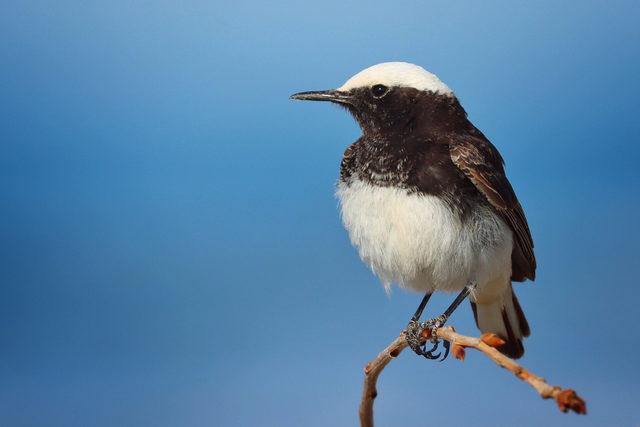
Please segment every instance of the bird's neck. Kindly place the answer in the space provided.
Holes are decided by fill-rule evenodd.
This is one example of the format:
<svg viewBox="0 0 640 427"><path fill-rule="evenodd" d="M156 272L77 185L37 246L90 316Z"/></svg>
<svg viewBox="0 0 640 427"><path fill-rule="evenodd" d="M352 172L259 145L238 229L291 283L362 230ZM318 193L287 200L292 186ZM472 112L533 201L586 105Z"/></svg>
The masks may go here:
<svg viewBox="0 0 640 427"><path fill-rule="evenodd" d="M422 98L417 100L410 109L405 110L403 114L383 123L361 122L363 134L351 151L351 159L346 163L344 176L354 175L375 185L386 186L412 187L411 176L417 168L423 167L427 164L440 161L448 156L448 142L454 134L470 132L474 129L467 119L465 112L455 97L445 97L422 94Z"/></svg>
<svg viewBox="0 0 640 427"><path fill-rule="evenodd" d="M341 169L341 178L345 180L352 177L380 186L388 186L407 187L408 178L419 156L416 151L409 149L414 144L406 144L406 141L400 141L386 135L366 133L356 143L352 145L345 156Z"/></svg>

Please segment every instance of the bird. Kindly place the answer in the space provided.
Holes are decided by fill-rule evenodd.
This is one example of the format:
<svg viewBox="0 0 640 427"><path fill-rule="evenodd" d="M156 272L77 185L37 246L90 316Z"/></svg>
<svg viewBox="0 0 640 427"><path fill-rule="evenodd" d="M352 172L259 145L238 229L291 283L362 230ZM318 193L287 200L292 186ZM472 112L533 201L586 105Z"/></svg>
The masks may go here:
<svg viewBox="0 0 640 427"><path fill-rule="evenodd" d="M511 283L535 280L536 264L533 240L524 211L506 175L503 157L482 132L472 124L455 93L434 74L417 65L404 62L384 62L360 71L336 89L300 92L289 96L293 100L327 101L345 108L355 119L363 133L345 151L341 161L336 193L340 206L342 222L361 258L388 289L393 284L425 295L407 326L406 339L413 351L429 359L436 359L437 337L432 340L433 347L428 351L422 333L428 328L432 338L463 300L469 298L476 324L481 332L497 334L504 343L496 348L508 357L519 358L524 354L523 339L530 335L530 328ZM419 320L433 292L459 293L444 314L423 322Z"/></svg>

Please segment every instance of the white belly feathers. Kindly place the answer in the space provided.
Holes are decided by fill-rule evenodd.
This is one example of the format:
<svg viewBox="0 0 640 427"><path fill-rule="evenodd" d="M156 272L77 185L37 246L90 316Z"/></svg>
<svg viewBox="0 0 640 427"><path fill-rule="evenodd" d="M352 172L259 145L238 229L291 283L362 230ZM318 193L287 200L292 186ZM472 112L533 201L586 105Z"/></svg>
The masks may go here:
<svg viewBox="0 0 640 427"><path fill-rule="evenodd" d="M356 246L363 261L368 264L388 289L392 283L419 291L459 291L472 280L478 284L477 291L486 295L499 294L510 281L511 267L512 233L506 224L487 207L480 208L464 221L441 199L430 195L408 194L405 189L375 186L356 179L349 184L339 183L337 195L341 203L342 220L352 242Z"/></svg>

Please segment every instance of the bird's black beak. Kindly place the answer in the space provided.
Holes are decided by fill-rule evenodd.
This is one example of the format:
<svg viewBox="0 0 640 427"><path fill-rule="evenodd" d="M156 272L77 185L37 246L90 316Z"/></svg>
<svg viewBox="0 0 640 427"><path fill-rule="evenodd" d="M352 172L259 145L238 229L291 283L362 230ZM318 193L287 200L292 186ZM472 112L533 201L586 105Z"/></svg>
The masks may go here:
<svg viewBox="0 0 640 427"><path fill-rule="evenodd" d="M352 97L349 93L336 90L327 90L323 91L313 91L301 92L291 95L289 99L299 100L322 101L327 101L339 103L344 104L351 104Z"/></svg>

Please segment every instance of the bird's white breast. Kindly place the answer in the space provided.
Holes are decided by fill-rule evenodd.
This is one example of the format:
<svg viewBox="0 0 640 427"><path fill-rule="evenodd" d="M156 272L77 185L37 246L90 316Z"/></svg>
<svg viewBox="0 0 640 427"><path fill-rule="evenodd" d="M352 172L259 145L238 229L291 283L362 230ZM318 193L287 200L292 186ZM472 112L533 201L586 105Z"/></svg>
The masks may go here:
<svg viewBox="0 0 640 427"><path fill-rule="evenodd" d="M358 248L360 256L388 288L392 282L419 291L436 290L459 291L471 280L486 288L500 287L494 291L500 292L503 285L510 282L512 238L509 227L487 207L480 207L464 220L444 201L437 196L409 193L403 188L377 186L355 179L348 184L341 182L338 186L337 195L341 203L342 219L352 242Z"/></svg>

